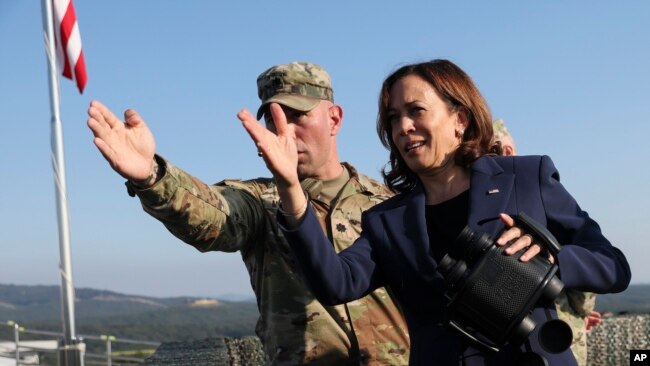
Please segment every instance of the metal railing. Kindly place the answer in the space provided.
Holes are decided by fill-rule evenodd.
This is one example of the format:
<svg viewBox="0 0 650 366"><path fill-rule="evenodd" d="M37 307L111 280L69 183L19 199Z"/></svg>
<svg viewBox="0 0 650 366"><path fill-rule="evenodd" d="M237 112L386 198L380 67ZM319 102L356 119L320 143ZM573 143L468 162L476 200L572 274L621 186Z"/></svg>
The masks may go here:
<svg viewBox="0 0 650 366"><path fill-rule="evenodd" d="M121 338L111 335L89 335L79 334L79 339L85 343L82 348L82 363L89 366L98 365L116 366L141 364L160 344L160 342ZM16 360L16 365L42 365L39 357L33 357L35 353L58 361L62 347L63 333L50 331L25 328L15 321L0 322L0 326L5 326L13 330L13 339L5 343L14 344L13 349L0 347L0 357L3 357ZM48 341L56 342L56 347L35 345L35 342L44 340L26 340L20 334L30 335L30 338L38 338L49 337ZM85 345L95 342L101 342L105 353L92 352L85 352ZM114 350L114 344L128 345L131 349L119 351ZM147 349L132 349L135 345L148 347ZM68 366L60 363L56 363L60 366ZM54 364L50 360L47 364Z"/></svg>
<svg viewBox="0 0 650 366"><path fill-rule="evenodd" d="M81 338L85 340L92 340L104 342L106 351L105 354L92 353L86 352L86 364L91 365L90 361L95 361L91 364L113 366L113 362L127 362L127 364L142 363L145 357L134 357L118 353L116 354L113 350L113 343L150 346L157 348L161 342L137 340L124 338L117 338L116 336L108 335L102 335L98 336L90 335L83 335L82 333ZM105 363L99 360L105 359Z"/></svg>

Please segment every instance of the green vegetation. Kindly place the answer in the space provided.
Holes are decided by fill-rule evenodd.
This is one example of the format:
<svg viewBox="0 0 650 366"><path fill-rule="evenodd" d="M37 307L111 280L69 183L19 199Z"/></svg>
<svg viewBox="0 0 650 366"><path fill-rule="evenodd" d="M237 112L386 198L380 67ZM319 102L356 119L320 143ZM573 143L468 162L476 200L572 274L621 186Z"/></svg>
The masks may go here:
<svg viewBox="0 0 650 366"><path fill-rule="evenodd" d="M229 337L253 336L258 314L256 302L234 302L186 297L160 298L120 294L114 292L89 289L76 289L77 302L75 302L77 334L90 336L111 335L117 338L118 342L113 343L113 351L131 351L151 348L151 346L120 344L119 339L128 339L161 342L193 340L224 336ZM58 286L21 286L0 284L0 322L11 320L15 321L28 330L42 330L61 332L60 292ZM639 313L650 313L650 285L634 285L622 293L616 294L598 295L596 308L600 311ZM105 342L96 340L86 339L89 352L103 353L105 349ZM13 329L7 326L0 326L0 340L13 340ZM21 335L21 339L42 339L46 337L26 333Z"/></svg>
<svg viewBox="0 0 650 366"><path fill-rule="evenodd" d="M120 339L162 342L201 339L212 337L238 337L255 335L254 331L258 313L256 302L234 302L185 297L167 298L158 298L120 294L114 292L89 289L76 289L76 334L92 336L109 335L116 337L117 341L112 344L113 352L134 351L151 348L151 345L120 343ZM56 332L61 332L61 317L60 292L58 286L21 286L0 284L0 322L14 320L28 331L20 334L20 339L52 339L52 336L46 336L30 334L29 330L42 330ZM105 341L86 339L88 352L97 353L105 353ZM0 340L14 340L13 328L6 326L0 326Z"/></svg>

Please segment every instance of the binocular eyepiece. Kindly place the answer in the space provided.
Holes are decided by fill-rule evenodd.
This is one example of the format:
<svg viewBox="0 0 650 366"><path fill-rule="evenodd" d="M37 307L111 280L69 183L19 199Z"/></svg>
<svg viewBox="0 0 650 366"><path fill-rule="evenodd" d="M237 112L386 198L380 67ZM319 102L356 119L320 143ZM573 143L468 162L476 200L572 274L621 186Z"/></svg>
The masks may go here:
<svg viewBox="0 0 650 366"><path fill-rule="evenodd" d="M476 233L470 228L466 226L457 237L455 247L452 248L452 253L444 256L438 265L438 271L443 277L447 285L451 288L459 287L468 272L468 265L472 266L480 255L488 250L494 244L488 233Z"/></svg>

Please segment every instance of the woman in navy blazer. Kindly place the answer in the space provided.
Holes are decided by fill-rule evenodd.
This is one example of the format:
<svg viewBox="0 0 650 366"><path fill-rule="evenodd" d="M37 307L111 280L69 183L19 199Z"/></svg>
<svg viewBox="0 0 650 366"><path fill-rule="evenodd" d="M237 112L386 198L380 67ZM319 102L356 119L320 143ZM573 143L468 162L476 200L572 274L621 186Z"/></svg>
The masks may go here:
<svg viewBox="0 0 650 366"><path fill-rule="evenodd" d="M539 253L541 248L514 221L510 215L524 212L549 230L563 247L558 256L559 276L566 287L599 293L620 292L628 286L631 276L629 266L623 254L603 236L597 223L584 212L559 181L559 174L548 156L499 157L499 145L492 142L492 120L486 103L468 75L447 59L402 66L383 82L377 128L381 141L390 150L389 166L383 173L386 184L399 194L365 212L362 218L362 235L352 246L337 254L322 231L312 208L307 204L296 174L297 154L291 128L278 105L271 108L277 133L271 133L249 118L242 118L245 127L256 142L277 182L282 204L279 222L295 253L306 279L317 298L324 303L339 304L359 298L381 286L387 286L401 305L408 324L411 341L410 365L515 365L526 350L542 356L551 365L576 365L569 349L559 353L550 353L539 343L537 326L524 344L508 344L495 354L475 348L462 336L444 325L446 312L445 281L437 271L438 262L446 254L465 224L475 231L489 233L500 246L513 241L505 254L521 254L520 260L526 262ZM547 308L534 308L532 315L537 324L543 324L549 313L555 318L555 312L550 303Z"/></svg>

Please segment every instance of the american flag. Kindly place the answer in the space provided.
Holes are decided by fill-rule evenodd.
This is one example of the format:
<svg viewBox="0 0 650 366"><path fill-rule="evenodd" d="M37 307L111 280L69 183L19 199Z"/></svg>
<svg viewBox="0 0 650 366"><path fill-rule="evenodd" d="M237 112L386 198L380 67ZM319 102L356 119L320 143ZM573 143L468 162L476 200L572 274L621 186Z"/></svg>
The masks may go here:
<svg viewBox="0 0 650 366"><path fill-rule="evenodd" d="M57 44L57 51L63 67L62 75L75 81L81 94L87 82L87 76L78 24L72 0L52 0L53 4L54 22Z"/></svg>

